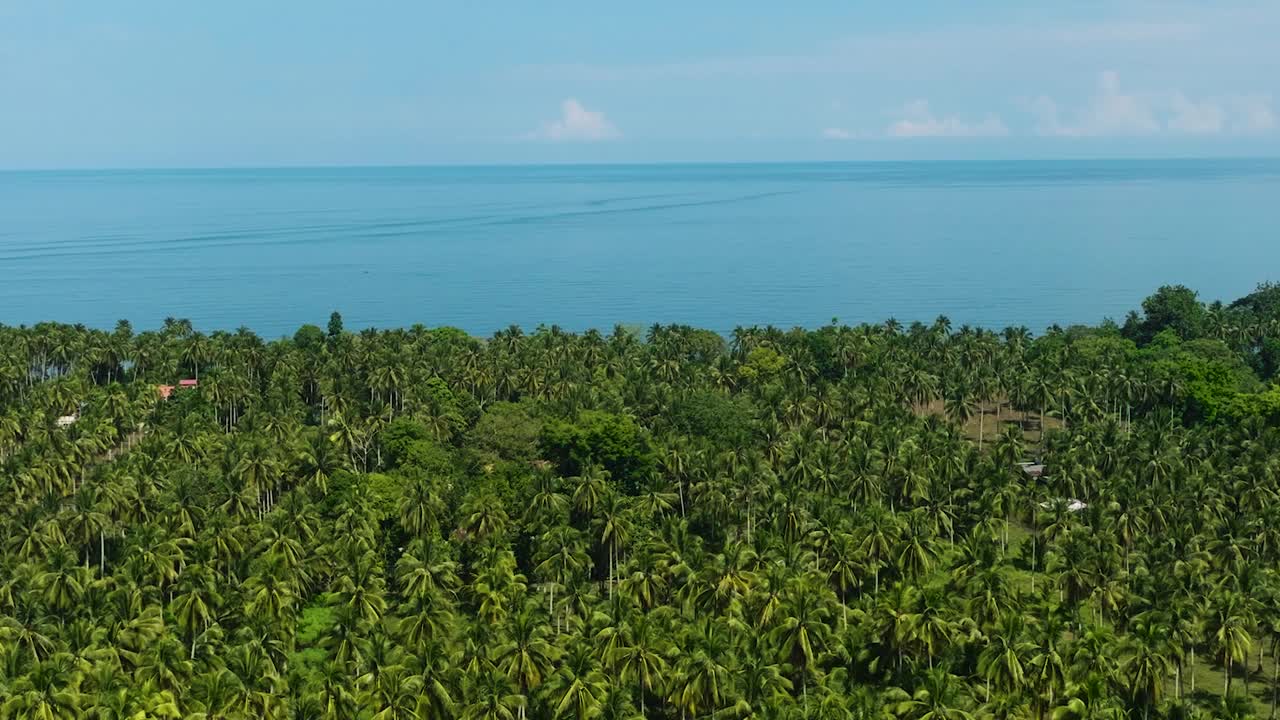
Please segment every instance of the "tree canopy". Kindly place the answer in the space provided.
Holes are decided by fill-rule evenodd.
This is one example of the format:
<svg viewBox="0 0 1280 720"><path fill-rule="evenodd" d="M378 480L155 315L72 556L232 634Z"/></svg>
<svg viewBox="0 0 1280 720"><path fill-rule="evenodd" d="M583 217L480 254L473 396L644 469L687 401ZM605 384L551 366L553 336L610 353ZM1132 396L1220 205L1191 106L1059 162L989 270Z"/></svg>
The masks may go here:
<svg viewBox="0 0 1280 720"><path fill-rule="evenodd" d="M339 316L271 342L246 329L203 333L179 318L140 333L125 321L110 331L50 323L0 330L0 718L293 718L551 720L1106 718L1243 718L1273 715L1280 686L1280 395L1273 352L1280 334L1280 294L1267 284L1240 302L1205 304L1187 288L1163 287L1121 326L991 330L934 323L737 328L729 337L677 325L608 332L510 328L481 340L449 327L351 331Z"/></svg>

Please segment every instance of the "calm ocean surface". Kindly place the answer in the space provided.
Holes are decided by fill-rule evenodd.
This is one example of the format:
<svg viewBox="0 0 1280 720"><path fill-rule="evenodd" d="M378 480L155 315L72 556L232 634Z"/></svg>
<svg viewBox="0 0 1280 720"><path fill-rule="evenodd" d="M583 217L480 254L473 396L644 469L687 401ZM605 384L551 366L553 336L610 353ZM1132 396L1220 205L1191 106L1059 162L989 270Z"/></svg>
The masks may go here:
<svg viewBox="0 0 1280 720"><path fill-rule="evenodd" d="M996 327L1022 323L1038 331L1049 324L1119 319L1160 283L1183 282L1210 298L1234 299L1265 279L1280 279L1280 159L1278 160L1122 161L395 168L68 172L0 172L0 322L8 324L53 320L108 327L127 317L139 328L157 327L165 316L189 317L199 329L231 329L243 324L269 337L291 332L304 322L323 325L332 309L341 310L349 327L448 324L483 335L513 323L530 329L543 322L577 330L623 323L682 322L726 332L738 324L817 325L830 321L930 320L944 313L954 322Z"/></svg>

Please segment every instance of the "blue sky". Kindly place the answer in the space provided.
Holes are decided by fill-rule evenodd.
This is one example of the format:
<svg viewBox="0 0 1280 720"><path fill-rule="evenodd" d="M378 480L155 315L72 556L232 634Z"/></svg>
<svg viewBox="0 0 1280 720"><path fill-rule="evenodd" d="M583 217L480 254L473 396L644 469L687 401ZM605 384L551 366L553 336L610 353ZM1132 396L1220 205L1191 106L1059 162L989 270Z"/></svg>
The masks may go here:
<svg viewBox="0 0 1280 720"><path fill-rule="evenodd" d="M1280 155L1280 4L1273 0L1188 3L1079 0L1067 3L917 0L911 3L723 0L631 3L387 1L363 3L294 0L194 2L0 0L0 168L551 162L731 161L1135 156Z"/></svg>

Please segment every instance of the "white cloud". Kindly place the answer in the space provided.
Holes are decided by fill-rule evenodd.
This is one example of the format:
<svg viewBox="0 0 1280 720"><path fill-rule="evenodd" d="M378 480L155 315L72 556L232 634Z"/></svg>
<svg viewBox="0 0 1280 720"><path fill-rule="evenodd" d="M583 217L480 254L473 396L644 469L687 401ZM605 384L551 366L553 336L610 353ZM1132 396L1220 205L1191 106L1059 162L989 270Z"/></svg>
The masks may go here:
<svg viewBox="0 0 1280 720"><path fill-rule="evenodd" d="M568 98L561 103L561 117L545 124L537 131L530 134L528 138L555 141L599 141L619 138L623 135L614 124L608 120L603 112L588 109L574 98Z"/></svg>
<svg viewBox="0 0 1280 720"><path fill-rule="evenodd" d="M1064 120L1056 102L1048 96L1041 96L1029 102L1027 107L1037 118L1036 132L1041 135L1075 137L1087 137L1154 134L1162 129L1147 101L1137 95L1126 93L1121 89L1119 75L1115 71L1107 70L1099 75L1097 90L1084 107L1077 110L1069 121Z"/></svg>
<svg viewBox="0 0 1280 720"><path fill-rule="evenodd" d="M855 138L853 133L843 128L835 127L829 127L822 130L821 134L822 138L829 140L847 140Z"/></svg>
<svg viewBox="0 0 1280 720"><path fill-rule="evenodd" d="M1084 114L1083 121L1084 134L1095 135L1133 135L1159 132L1160 126L1147 101L1136 95L1123 92L1120 87L1119 74L1108 69L1100 74L1097 93Z"/></svg>
<svg viewBox="0 0 1280 720"><path fill-rule="evenodd" d="M1274 130L1277 126L1276 113L1272 110L1270 97L1265 95L1248 95L1233 97L1229 103L1234 114L1232 122L1232 129L1237 132L1246 133L1264 133Z"/></svg>
<svg viewBox="0 0 1280 720"><path fill-rule="evenodd" d="M1180 91L1172 94L1172 116L1168 122L1169 130L1191 134L1217 134L1222 132L1226 126L1226 112L1222 105L1212 100L1194 101L1188 98Z"/></svg>
<svg viewBox="0 0 1280 720"><path fill-rule="evenodd" d="M1036 118L1035 130L1038 135L1069 137L1116 137L1167 134L1217 135L1231 133L1265 133L1277 127L1269 96L1257 95L1193 98L1179 90L1168 92L1133 92L1122 89L1118 73L1109 70L1100 73L1096 92L1083 106L1070 113L1063 113L1055 99L1043 95L1022 103L1024 108Z"/></svg>
<svg viewBox="0 0 1280 720"><path fill-rule="evenodd" d="M890 124L886 131L889 136L904 138L935 137L991 137L1008 135L1009 131L1000 118L993 114L987 114L982 120L975 123L967 122L956 116L935 117L927 100L915 100L902 108L902 118Z"/></svg>
<svg viewBox="0 0 1280 720"><path fill-rule="evenodd" d="M1022 102L1024 109L1036 118L1035 131L1037 135L1052 136L1059 136L1072 134L1061 124L1057 103L1050 97L1043 95Z"/></svg>

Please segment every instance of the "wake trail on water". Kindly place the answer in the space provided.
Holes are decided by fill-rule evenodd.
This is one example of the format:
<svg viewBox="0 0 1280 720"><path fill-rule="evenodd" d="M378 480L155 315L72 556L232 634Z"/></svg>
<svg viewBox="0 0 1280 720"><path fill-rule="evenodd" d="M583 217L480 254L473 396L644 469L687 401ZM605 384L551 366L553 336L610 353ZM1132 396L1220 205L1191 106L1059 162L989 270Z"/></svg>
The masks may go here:
<svg viewBox="0 0 1280 720"><path fill-rule="evenodd" d="M631 207L608 207L586 210L573 210L511 217L504 213L455 216L445 218L308 225L283 228L251 228L173 238L139 239L102 246L103 242L128 237L117 233L42 245L20 247L8 252L0 252L0 260L24 261L71 257L126 256L151 253L168 253L204 249L332 243L360 239L384 239L424 234L443 229L454 230L473 227L551 223L580 218L614 215L651 213L672 210L750 202L794 193L798 190L780 190L721 198L650 204ZM679 193L588 201L589 205L679 196Z"/></svg>

